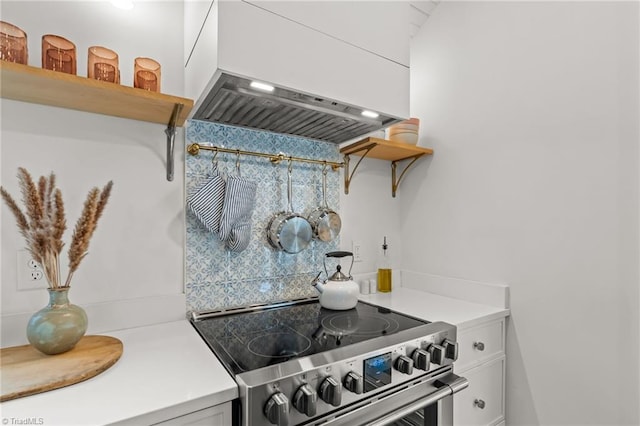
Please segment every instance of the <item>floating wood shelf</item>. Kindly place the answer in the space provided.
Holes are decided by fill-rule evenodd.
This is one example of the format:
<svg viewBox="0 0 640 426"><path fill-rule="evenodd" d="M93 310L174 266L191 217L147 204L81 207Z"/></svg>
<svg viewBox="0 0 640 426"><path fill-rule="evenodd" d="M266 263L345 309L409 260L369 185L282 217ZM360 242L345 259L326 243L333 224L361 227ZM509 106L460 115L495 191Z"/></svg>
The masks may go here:
<svg viewBox="0 0 640 426"><path fill-rule="evenodd" d="M361 161L366 157L391 161L392 173L392 196L395 197L401 180L407 171L415 162L419 158L425 155L433 155L433 150L403 143L377 138L369 137L351 144L340 149L340 151L345 157L345 194L348 194L351 181L353 176ZM350 174L349 167L350 155L356 155L361 156ZM396 177L396 171L398 163L405 160L411 160L403 169L399 177Z"/></svg>
<svg viewBox="0 0 640 426"><path fill-rule="evenodd" d="M106 115L168 125L167 132L167 152L171 151L171 158L167 158L167 180L173 180L173 142L176 126L183 126L193 106L193 100L144 90L72 75L4 61L0 61L0 96L3 98Z"/></svg>
<svg viewBox="0 0 640 426"><path fill-rule="evenodd" d="M1 82L0 93L3 98L96 113L141 121L165 124L169 123L175 104L182 104L183 108L175 123L179 128L183 125L193 106L193 101L189 99L168 95L77 76L4 61L0 61L0 78Z"/></svg>

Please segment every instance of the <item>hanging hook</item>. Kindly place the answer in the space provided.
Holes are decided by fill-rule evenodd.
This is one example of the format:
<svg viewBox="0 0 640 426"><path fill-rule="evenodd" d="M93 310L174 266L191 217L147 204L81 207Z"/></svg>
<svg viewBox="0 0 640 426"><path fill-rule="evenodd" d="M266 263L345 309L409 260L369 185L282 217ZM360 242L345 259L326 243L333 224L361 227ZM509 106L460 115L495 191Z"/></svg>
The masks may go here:
<svg viewBox="0 0 640 426"><path fill-rule="evenodd" d="M290 156L288 159L288 172L291 173L292 171L293 160Z"/></svg>
<svg viewBox="0 0 640 426"><path fill-rule="evenodd" d="M327 168L328 165L326 161L327 160L323 161L323 167L322 171L323 175L326 175L328 171Z"/></svg>
<svg viewBox="0 0 640 426"><path fill-rule="evenodd" d="M235 162L236 171L238 174L239 177L240 175L240 150L236 150L236 164Z"/></svg>

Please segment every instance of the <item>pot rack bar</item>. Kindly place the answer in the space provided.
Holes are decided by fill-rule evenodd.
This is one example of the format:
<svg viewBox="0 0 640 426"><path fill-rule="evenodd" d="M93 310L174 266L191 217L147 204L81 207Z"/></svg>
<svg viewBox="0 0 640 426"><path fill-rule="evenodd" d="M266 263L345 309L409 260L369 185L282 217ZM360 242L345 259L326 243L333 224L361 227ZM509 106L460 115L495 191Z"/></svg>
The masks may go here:
<svg viewBox="0 0 640 426"><path fill-rule="evenodd" d="M203 145L196 143L188 145L187 152L192 155L198 155L201 150L234 154L239 155L253 156L257 157L268 158L272 163L276 164L282 161L290 161L326 165L330 166L334 171L344 167L345 163L341 162L335 162L323 160L312 159L290 156L288 156L282 153L277 154L273 154L251 151L246 151L240 150L207 145Z"/></svg>

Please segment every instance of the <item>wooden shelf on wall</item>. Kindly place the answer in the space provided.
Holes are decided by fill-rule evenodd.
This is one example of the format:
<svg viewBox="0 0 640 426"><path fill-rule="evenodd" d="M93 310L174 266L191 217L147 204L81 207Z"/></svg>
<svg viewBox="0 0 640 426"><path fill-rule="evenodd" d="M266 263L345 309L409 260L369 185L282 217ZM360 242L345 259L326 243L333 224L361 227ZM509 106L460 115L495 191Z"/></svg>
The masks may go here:
<svg viewBox="0 0 640 426"><path fill-rule="evenodd" d="M8 99L105 115L167 125L165 132L167 139L167 155L166 174L167 180L172 181L174 177L174 152L176 127L183 127L193 107L193 100L144 90L53 71L0 60L0 97Z"/></svg>
<svg viewBox="0 0 640 426"><path fill-rule="evenodd" d="M0 94L2 98L89 112L141 121L165 124L169 124L175 105L183 105L180 112L176 118L175 125L179 127L183 126L193 106L193 100L144 90L72 75L4 61L0 61Z"/></svg>
<svg viewBox="0 0 640 426"><path fill-rule="evenodd" d="M366 156L373 158L391 161L399 161L421 155L429 155L433 154L433 150L429 148L424 148L413 145L378 138L368 137L344 147L339 150L344 155L362 155L361 153L367 149L371 145L375 145Z"/></svg>
<svg viewBox="0 0 640 426"><path fill-rule="evenodd" d="M369 137L340 148L340 152L345 156L345 171L344 169L345 194L349 194L349 189L353 176L361 161L366 157L390 161L392 169L391 184L392 197L395 197L400 182L409 168L420 158L425 155L433 155L433 150L429 148L424 148L413 145L377 138ZM351 172L349 155L356 155L361 157ZM397 164L404 160L411 160L403 169L399 176L397 176Z"/></svg>

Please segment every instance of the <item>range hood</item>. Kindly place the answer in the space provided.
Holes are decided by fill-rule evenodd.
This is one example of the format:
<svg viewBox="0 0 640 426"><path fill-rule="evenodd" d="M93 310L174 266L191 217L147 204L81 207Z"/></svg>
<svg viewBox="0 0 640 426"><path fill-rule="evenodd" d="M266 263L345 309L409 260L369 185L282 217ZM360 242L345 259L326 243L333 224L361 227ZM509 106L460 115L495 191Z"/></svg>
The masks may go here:
<svg viewBox="0 0 640 426"><path fill-rule="evenodd" d="M384 24L398 8L394 2L350 3L321 1L317 2L217 1L209 2L185 2L185 95L197 99L190 118L302 137L339 144L368 134L402 120L409 116L408 37L399 37L400 42L389 43L394 37L372 31L376 22ZM348 23L335 26L332 19L338 12ZM359 18L365 13L370 18L365 21ZM381 44L389 47L386 51L378 49ZM393 57L406 50L407 56Z"/></svg>
<svg viewBox="0 0 640 426"><path fill-rule="evenodd" d="M401 120L321 97L305 94L222 72L219 78L193 115L194 119L252 128L336 143L341 143L386 127Z"/></svg>

